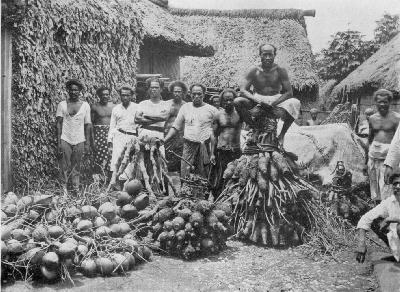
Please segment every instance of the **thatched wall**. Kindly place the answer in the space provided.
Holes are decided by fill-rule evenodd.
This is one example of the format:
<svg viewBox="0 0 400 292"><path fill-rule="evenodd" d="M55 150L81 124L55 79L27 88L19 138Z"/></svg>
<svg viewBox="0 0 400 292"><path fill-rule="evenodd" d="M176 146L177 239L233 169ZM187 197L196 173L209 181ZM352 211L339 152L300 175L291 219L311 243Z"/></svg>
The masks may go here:
<svg viewBox="0 0 400 292"><path fill-rule="evenodd" d="M57 174L55 113L58 102L66 97L65 81L70 78L81 78L87 85L84 97L87 101L93 101L95 88L103 84L114 87L117 83L124 82L134 83L140 42L143 37L143 26L140 20L141 16L130 6L130 2L112 2L104 0L39 0L24 8L24 14L16 21L8 24L13 36L13 92L12 96L13 110L12 122L13 142L12 150L13 180L16 186L24 185L29 178L31 184L52 178Z"/></svg>
<svg viewBox="0 0 400 292"><path fill-rule="evenodd" d="M400 91L400 34L399 34L389 42L383 46L373 55L337 85L332 91L331 98L332 100L346 85L348 91L353 90L359 90L368 86L371 92L380 88L384 88L399 93Z"/></svg>
<svg viewBox="0 0 400 292"><path fill-rule="evenodd" d="M251 10L229 11L172 9L171 12L185 21L189 29L200 34L204 40L213 44L217 51L213 57L207 58L199 58L187 57L181 59L181 69L182 79L189 83L202 82L210 87L237 87L243 82L245 73L251 65L259 64L259 57L258 46L264 43L272 43L278 47L276 62L287 69L294 89L298 91L312 91L316 98L317 86L317 77L312 66L312 56L311 47L308 41L302 10Z"/></svg>

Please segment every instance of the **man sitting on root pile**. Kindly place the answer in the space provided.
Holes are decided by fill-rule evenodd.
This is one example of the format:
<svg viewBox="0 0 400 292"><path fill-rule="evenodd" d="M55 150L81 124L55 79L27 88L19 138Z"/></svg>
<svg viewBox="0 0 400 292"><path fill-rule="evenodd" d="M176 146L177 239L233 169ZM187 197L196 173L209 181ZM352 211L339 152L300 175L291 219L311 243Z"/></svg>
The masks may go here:
<svg viewBox="0 0 400 292"><path fill-rule="evenodd" d="M195 84L190 87L192 102L184 104L181 108L173 125L169 132L165 138L165 144L168 144L171 139L181 131L184 129L184 137L183 150L181 166L181 178L185 178L190 174L191 166L186 161L190 163L194 168L194 172L202 177L207 178L208 176L210 161L209 156L209 145L210 141L211 127L214 116L219 110L203 101L207 87L201 84Z"/></svg>
<svg viewBox="0 0 400 292"><path fill-rule="evenodd" d="M285 69L274 63L277 48L270 44L264 44L259 47L259 51L261 60L261 64L257 66L251 67L246 76L246 80L244 84L241 88L241 93L243 97L240 97L235 100L235 106L238 113L244 121L252 128L258 128L254 120L258 115L266 116L262 109L270 110L272 107L274 115L282 119L284 123L280 134L278 137L278 143L282 148L285 134L295 119L297 119L300 111L300 100L293 98L292 89L287 72ZM254 96L250 91L251 86L255 92ZM282 88L284 93L280 94Z"/></svg>
<svg viewBox="0 0 400 292"><path fill-rule="evenodd" d="M366 251L366 240L365 235L367 230L371 229L389 246L392 251L394 258L398 261L400 261L400 190L400 172L396 172L391 175L390 182L392 185L393 195L384 200L377 206L362 216L357 226L359 233L359 241L357 251L357 261L362 263L365 259ZM378 219L383 217L383 221L378 226L374 224L374 220Z"/></svg>

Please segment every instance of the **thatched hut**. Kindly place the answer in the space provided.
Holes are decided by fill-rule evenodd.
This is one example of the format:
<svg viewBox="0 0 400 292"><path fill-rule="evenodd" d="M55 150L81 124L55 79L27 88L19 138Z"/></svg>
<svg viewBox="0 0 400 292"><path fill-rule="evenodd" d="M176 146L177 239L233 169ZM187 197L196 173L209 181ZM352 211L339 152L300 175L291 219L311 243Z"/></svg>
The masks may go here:
<svg viewBox="0 0 400 292"><path fill-rule="evenodd" d="M363 112L367 107L371 107L374 103L372 97L373 92L380 88L384 88L393 92L395 97L395 102L399 104L400 82L400 33L389 42L383 46L373 55L337 85L333 89L330 95L328 102L333 102L340 92L346 91L350 97L355 96L361 98L361 106L360 111ZM400 112L400 104L393 108Z"/></svg>
<svg viewBox="0 0 400 292"><path fill-rule="evenodd" d="M278 47L276 62L287 69L294 91L295 96L302 99L315 99L318 94L317 76L313 68L313 60L311 48L307 36L306 26L304 16L309 15L313 16L314 12L292 9L239 10L193 10L172 8L170 12L186 22L189 31L199 33L204 41L213 44L217 51L213 57L206 58L186 57L181 60L182 70L182 79L189 83L201 82L210 87L220 88L231 87L238 87L243 81L245 73L251 65L259 63L258 46L264 43L272 43Z"/></svg>
<svg viewBox="0 0 400 292"><path fill-rule="evenodd" d="M2 192L10 189L12 180L17 187L27 183L29 178L30 184L40 182L40 178L53 178L57 171L55 128L55 113L58 102L66 97L64 82L70 78L79 78L85 81L86 87L84 98L91 103L94 99L94 90L104 83L115 89L115 85L122 82L135 83L139 67L139 73L152 73L152 68L145 67L153 60L155 72L164 74L171 78L179 77L179 56L187 55L196 56L210 56L214 52L212 46L204 46L192 38L187 38L179 31L181 26L165 8L162 0L122 0L118 1L98 0L7 0L2 0L2 87ZM162 55L163 50L170 52ZM118 96L113 92L114 98Z"/></svg>

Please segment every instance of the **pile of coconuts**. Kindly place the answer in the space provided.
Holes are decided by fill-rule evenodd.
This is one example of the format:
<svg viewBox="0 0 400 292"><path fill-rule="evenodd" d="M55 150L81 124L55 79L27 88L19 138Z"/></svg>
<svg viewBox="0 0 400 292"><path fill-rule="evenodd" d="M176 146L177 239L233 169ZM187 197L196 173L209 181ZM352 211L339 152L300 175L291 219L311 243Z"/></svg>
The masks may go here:
<svg viewBox="0 0 400 292"><path fill-rule="evenodd" d="M8 193L2 205L1 236L1 280L5 281L10 277L27 280L34 279L49 282L55 282L60 280L69 280L73 283L72 277L77 271L90 278L97 275L105 276L127 272L139 263L148 261L151 257L152 253L148 246L137 235L137 227L131 223L132 219L151 213L148 195L141 192L142 186L138 180L133 180L127 185L126 192L116 192L110 195L100 194L95 203L89 204L88 200L64 200L54 195L47 195L37 192L20 198L12 192Z"/></svg>

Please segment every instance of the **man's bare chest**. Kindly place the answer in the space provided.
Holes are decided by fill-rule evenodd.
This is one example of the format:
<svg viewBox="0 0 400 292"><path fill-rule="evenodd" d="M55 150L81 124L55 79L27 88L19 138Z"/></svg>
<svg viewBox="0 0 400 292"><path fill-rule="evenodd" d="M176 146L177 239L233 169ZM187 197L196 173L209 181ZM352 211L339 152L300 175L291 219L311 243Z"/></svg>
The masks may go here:
<svg viewBox="0 0 400 292"><path fill-rule="evenodd" d="M240 118L238 114L235 113L231 115L227 115L225 114L221 115L219 119L219 123L221 127L235 127L239 126L240 122Z"/></svg>
<svg viewBox="0 0 400 292"><path fill-rule="evenodd" d="M280 86L280 80L279 73L275 70L271 72L267 72L269 73L263 71L257 70L256 74L255 75L255 83L254 85L258 87L262 87L267 86L272 87L276 87Z"/></svg>
<svg viewBox="0 0 400 292"><path fill-rule="evenodd" d="M380 120L375 120L371 122L372 127L374 131L395 132L396 129L399 124L398 121L395 121L391 119L378 119Z"/></svg>
<svg viewBox="0 0 400 292"><path fill-rule="evenodd" d="M112 111L112 107L106 106L97 106L93 108L93 110L94 114L99 117L111 117Z"/></svg>

